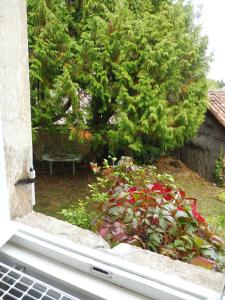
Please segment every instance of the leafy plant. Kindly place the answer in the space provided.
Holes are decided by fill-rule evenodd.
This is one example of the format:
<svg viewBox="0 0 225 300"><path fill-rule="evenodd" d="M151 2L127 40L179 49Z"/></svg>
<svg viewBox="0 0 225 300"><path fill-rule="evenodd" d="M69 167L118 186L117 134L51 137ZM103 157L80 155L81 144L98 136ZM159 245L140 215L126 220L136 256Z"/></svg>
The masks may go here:
<svg viewBox="0 0 225 300"><path fill-rule="evenodd" d="M219 215L218 221L218 225L222 227L223 228L225 228L225 214L220 216Z"/></svg>
<svg viewBox="0 0 225 300"><path fill-rule="evenodd" d="M129 163L128 165L124 164L120 164L113 166L106 165L101 171L102 176L108 180L108 201L103 203L100 219L99 217L94 226L101 236L105 238L113 246L121 242L132 244L163 254L175 259L198 264L209 267L219 269L223 267L224 244L222 240L213 233L205 219L197 210L197 199L186 197L185 192L176 187L171 177L167 174L157 174L155 168L146 166L142 167Z"/></svg>
<svg viewBox="0 0 225 300"><path fill-rule="evenodd" d="M87 196L84 200L80 200L77 205L70 206L69 208L62 209L59 213L63 216L65 220L72 224L79 226L86 229L91 229L95 221L100 213L102 206L104 202L108 201L109 197L108 191L109 187L109 179L102 177L97 177L94 183L88 185L90 189L90 196ZM98 173L99 169L95 163L91 163L92 170Z"/></svg>
<svg viewBox="0 0 225 300"><path fill-rule="evenodd" d="M93 216L88 212L87 207L87 203L83 201L80 200L76 206L74 205L66 209L62 209L60 212L60 214L64 216L65 220L74 225L75 225L79 226L83 228L90 229L91 227L91 223Z"/></svg>
<svg viewBox="0 0 225 300"><path fill-rule="evenodd" d="M223 192L217 195L217 199L220 201L225 202L225 192Z"/></svg>
<svg viewBox="0 0 225 300"><path fill-rule="evenodd" d="M172 177L168 174L158 174L155 166L142 166L134 165L132 159L128 157L123 157L119 160L117 165L112 165L108 160L104 160L102 168L92 162L91 166L94 171L99 174L95 183L90 185L90 196L83 201L79 202L78 207L71 207L62 211L66 220L74 224L96 231L113 246L122 242L134 245L157 252L175 259L218 270L222 270L224 263L224 242L217 236L213 232L202 215L197 211L197 199L186 197L185 192L177 188Z"/></svg>
<svg viewBox="0 0 225 300"><path fill-rule="evenodd" d="M221 147L220 151L218 159L217 159L215 164L214 175L215 181L219 184L223 184L224 180L223 171L224 173L223 157L223 155L224 157L223 152Z"/></svg>

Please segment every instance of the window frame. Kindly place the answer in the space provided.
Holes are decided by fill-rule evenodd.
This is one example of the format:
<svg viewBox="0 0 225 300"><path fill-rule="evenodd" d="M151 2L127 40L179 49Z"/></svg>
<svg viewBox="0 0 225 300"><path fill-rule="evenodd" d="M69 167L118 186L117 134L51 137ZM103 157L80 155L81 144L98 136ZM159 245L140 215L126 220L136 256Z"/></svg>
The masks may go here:
<svg viewBox="0 0 225 300"><path fill-rule="evenodd" d="M172 276L143 267L99 250L89 248L35 229L25 225L17 223L17 231L10 240L13 244L20 247L46 258L46 265L49 259L61 264L67 268L71 269L75 272L80 272L88 276L92 275L96 279L103 282L109 283L115 286L126 289L128 294L132 292L143 297L161 300L195 300L199 299L204 300L210 300L217 299L219 294L211 290ZM101 269L109 275L102 275L93 271L94 268Z"/></svg>
<svg viewBox="0 0 225 300"><path fill-rule="evenodd" d="M0 218L1 222L9 222L10 220L10 213L9 200L9 196L7 184L6 170L5 157L4 151L3 134L2 128L1 113L1 106L0 108Z"/></svg>
<svg viewBox="0 0 225 300"><path fill-rule="evenodd" d="M2 231L7 231L5 242L4 246L0 248L0 254L10 255L15 259L19 257L19 248L21 255L21 259L28 264L32 265L32 261L28 261L28 254L36 260L37 264L36 268L40 268L38 261L44 260L48 268L51 261L57 265L60 264L61 272L66 272L69 270L73 273L78 273L85 274L86 278L89 278L89 282L99 282L110 289L109 283L116 289L123 289L128 294L132 292L136 294L136 299L141 295L160 300L183 300L200 299L204 300L215 299L219 297L218 293L175 277L142 267L138 265L104 252L79 245L43 232L38 231L30 227L23 225L11 220L10 215L10 209L9 192L7 184L4 144L4 137L2 125L2 121L1 104L0 106L0 224ZM96 271L102 269L102 273ZM86 287L88 290L88 283ZM132 299L127 297L125 299Z"/></svg>

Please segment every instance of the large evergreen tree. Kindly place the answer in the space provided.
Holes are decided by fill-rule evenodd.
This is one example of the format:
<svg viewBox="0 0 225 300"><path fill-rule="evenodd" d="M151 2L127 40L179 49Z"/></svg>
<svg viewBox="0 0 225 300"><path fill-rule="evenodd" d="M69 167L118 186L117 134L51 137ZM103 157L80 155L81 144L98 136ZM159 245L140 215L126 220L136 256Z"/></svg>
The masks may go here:
<svg viewBox="0 0 225 300"><path fill-rule="evenodd" d="M76 49L76 41L72 35L73 29L73 19L65 1L51 0L28 0L28 18L30 65L31 99L32 109L32 118L33 126L47 126L51 125L56 121L66 116L71 118L71 121L79 115L78 112L79 101L78 97L78 85L74 77L73 67L76 63L75 57ZM66 113L70 108L70 114Z"/></svg>
<svg viewBox="0 0 225 300"><path fill-rule="evenodd" d="M71 103L73 108L67 115L69 121L81 126L84 121L92 132L98 145L107 144L111 150L130 150L142 156L154 153L156 151L168 150L180 145L195 134L204 117L206 106L206 80L205 76L208 66L206 53L207 39L200 36L200 28L196 25L191 5L180 1L164 0L160 1L128 0L87 0L83 1L55 0L28 0L31 66L31 81L34 124L41 125L47 121L51 122L65 114L68 107ZM79 95L85 93L91 96L89 104L82 108Z"/></svg>

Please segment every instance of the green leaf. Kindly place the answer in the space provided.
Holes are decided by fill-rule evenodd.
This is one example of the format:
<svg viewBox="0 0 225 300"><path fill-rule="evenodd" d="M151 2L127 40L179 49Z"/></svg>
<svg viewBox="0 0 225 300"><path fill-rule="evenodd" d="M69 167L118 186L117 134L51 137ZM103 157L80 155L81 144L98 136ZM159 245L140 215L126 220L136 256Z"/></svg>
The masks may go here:
<svg viewBox="0 0 225 300"><path fill-rule="evenodd" d="M120 212L120 207L117 207L115 206L109 209L109 214L112 215L116 216L120 215L121 211Z"/></svg>
<svg viewBox="0 0 225 300"><path fill-rule="evenodd" d="M154 241L158 244L160 244L161 240L161 238L159 234L153 233L149 235L149 239L150 241Z"/></svg>
<svg viewBox="0 0 225 300"><path fill-rule="evenodd" d="M197 223L195 222L188 222L186 225L187 232L190 233L195 232L197 227Z"/></svg>
<svg viewBox="0 0 225 300"><path fill-rule="evenodd" d="M124 223L129 223L133 220L133 216L129 214L126 214L123 220Z"/></svg>
<svg viewBox="0 0 225 300"><path fill-rule="evenodd" d="M198 236L194 234L192 234L193 240L195 245L199 248L205 245L206 245L206 241Z"/></svg>
<svg viewBox="0 0 225 300"><path fill-rule="evenodd" d="M185 252L188 250L183 247L178 246L180 247L175 248L180 251Z"/></svg>
<svg viewBox="0 0 225 300"><path fill-rule="evenodd" d="M209 249L211 248L208 249L204 248L200 247L202 248L200 250L202 255L204 255L204 257L208 257L214 260L215 260L219 257L218 256L213 248Z"/></svg>
<svg viewBox="0 0 225 300"><path fill-rule="evenodd" d="M141 212L140 211L136 211L135 214L136 217L140 217L141 216Z"/></svg>
<svg viewBox="0 0 225 300"><path fill-rule="evenodd" d="M163 218L159 218L159 223L160 227L164 230L166 230L168 226L168 222L164 219Z"/></svg>
<svg viewBox="0 0 225 300"><path fill-rule="evenodd" d="M183 246L184 244L185 243L181 240L178 240L178 239L174 241L175 248L176 247Z"/></svg>
<svg viewBox="0 0 225 300"><path fill-rule="evenodd" d="M188 218L188 214L186 212L182 211L177 211L175 217L178 218Z"/></svg>
<svg viewBox="0 0 225 300"><path fill-rule="evenodd" d="M173 223L175 223L175 221L173 217L169 215L166 215L165 218L166 219L170 222Z"/></svg>
<svg viewBox="0 0 225 300"><path fill-rule="evenodd" d="M144 223L148 225L150 225L151 224L149 220L149 218L148 220L147 218L143 220Z"/></svg>
<svg viewBox="0 0 225 300"><path fill-rule="evenodd" d="M134 212L132 208L128 207L127 210L127 212L132 218L134 214Z"/></svg>

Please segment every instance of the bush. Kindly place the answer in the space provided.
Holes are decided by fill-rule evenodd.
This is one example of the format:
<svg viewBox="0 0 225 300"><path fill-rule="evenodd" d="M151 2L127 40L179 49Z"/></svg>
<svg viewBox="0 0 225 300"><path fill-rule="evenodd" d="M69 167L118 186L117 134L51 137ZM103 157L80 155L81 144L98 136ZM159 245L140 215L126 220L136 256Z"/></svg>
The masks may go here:
<svg viewBox="0 0 225 300"><path fill-rule="evenodd" d="M216 160L215 165L214 174L214 178L217 184L222 185L224 181L223 172L224 172L223 157L223 153L222 148L221 148L218 159Z"/></svg>
<svg viewBox="0 0 225 300"><path fill-rule="evenodd" d="M174 184L173 178L167 174L158 174L155 167L151 166L138 166L134 165L131 159L124 157L118 163L118 165L110 165L106 159L102 168L98 167L95 163L91 165L95 172L100 172L101 176L97 177L97 183L90 185L91 195L86 200L87 205L92 213L92 223L90 226L92 230L96 231L107 241L113 246L122 242L142 247L142 248L157 252L172 258L202 266L219 270L223 268L224 260L224 242L212 232L207 223L204 217L200 215L197 209L197 199L186 197L185 192L177 188ZM77 215L74 219L77 225Z"/></svg>
<svg viewBox="0 0 225 300"><path fill-rule="evenodd" d="M223 192L217 195L217 199L220 201L225 202L225 192Z"/></svg>
<svg viewBox="0 0 225 300"><path fill-rule="evenodd" d="M87 203L84 201L79 201L77 205L70 206L68 209L62 209L60 212L60 214L64 216L65 220L74 225L80 226L80 227L88 229L91 229L91 222L92 216L88 213L87 208Z"/></svg>
<svg viewBox="0 0 225 300"><path fill-rule="evenodd" d="M225 228L225 214L224 214L220 216L219 215L218 221L218 225L223 228Z"/></svg>

